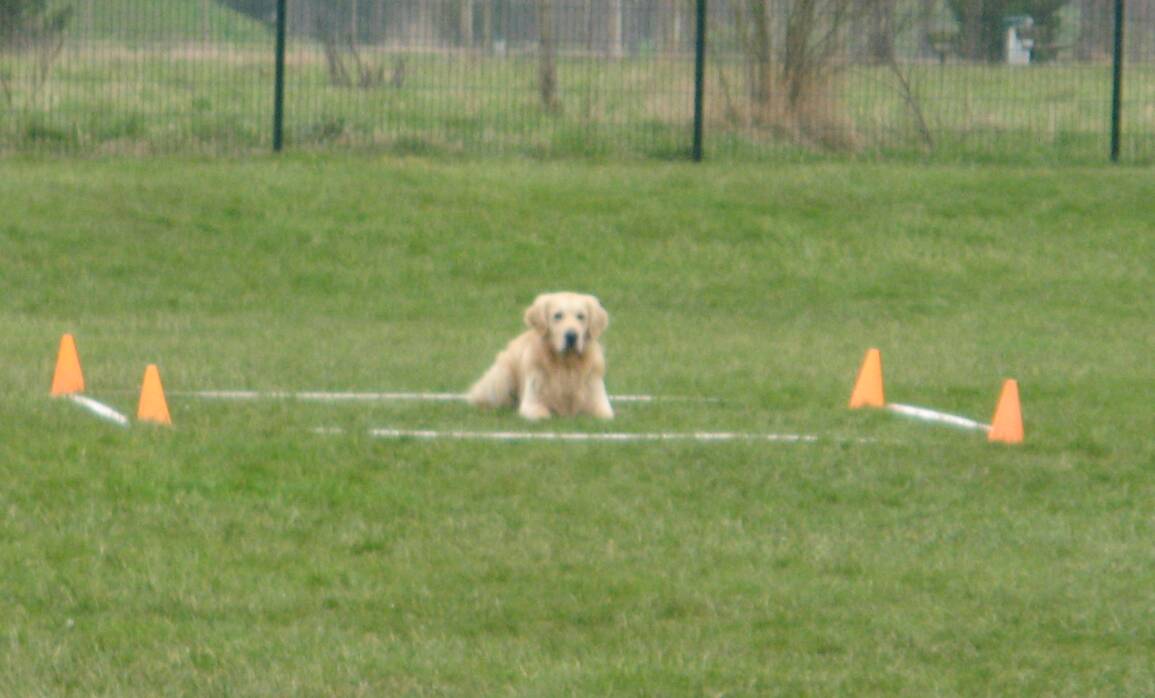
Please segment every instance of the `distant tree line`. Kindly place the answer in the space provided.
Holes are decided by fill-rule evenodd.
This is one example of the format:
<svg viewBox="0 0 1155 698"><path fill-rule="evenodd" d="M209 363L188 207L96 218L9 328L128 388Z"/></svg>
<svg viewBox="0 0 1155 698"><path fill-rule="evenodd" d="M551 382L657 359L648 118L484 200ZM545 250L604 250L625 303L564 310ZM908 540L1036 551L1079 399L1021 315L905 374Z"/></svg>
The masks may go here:
<svg viewBox="0 0 1155 698"><path fill-rule="evenodd" d="M462 47L501 50L536 48L540 43L544 17L550 19L546 38L567 51L581 51L615 57L648 50L663 51L692 49L694 0L363 0L289 0L289 31L321 41L348 43L435 47ZM965 60L993 62L1004 60L1006 18L1024 15L1033 19L1034 61L1048 61L1065 49L1074 57L1085 61L1110 54L1113 0L848 0L832 3L825 0L714 0L712 22L758 21L763 13L769 26L767 37L785 46L792 18L826 14L839 25L852 20L854 30L843 39L854 56L885 63L894 53L901 32L915 33L919 55L930 56L941 50ZM274 21L276 0L214 0L266 24ZM1061 45L1061 10L1072 2L1078 5L1079 26L1065 33L1077 37L1072 45ZM1128 0L1129 12L1141 16L1155 13L1155 0ZM940 26L943 7L954 22L948 30ZM729 31L761 30L757 27L732 26Z"/></svg>

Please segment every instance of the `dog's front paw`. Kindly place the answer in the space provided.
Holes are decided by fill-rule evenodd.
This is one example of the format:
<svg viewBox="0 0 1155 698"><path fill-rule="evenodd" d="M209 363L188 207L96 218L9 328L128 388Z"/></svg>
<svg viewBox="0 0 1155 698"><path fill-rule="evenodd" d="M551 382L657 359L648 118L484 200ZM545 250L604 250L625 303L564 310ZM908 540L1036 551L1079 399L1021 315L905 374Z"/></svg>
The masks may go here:
<svg viewBox="0 0 1155 698"><path fill-rule="evenodd" d="M551 414L548 408L540 404L522 403L519 409L519 414L524 418L533 421L550 418Z"/></svg>

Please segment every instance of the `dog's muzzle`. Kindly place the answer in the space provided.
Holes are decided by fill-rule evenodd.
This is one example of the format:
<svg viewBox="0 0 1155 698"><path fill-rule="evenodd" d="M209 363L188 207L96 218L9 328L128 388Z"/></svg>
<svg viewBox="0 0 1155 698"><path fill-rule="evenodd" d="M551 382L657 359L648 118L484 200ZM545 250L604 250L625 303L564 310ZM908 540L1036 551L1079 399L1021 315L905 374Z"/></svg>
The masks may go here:
<svg viewBox="0 0 1155 698"><path fill-rule="evenodd" d="M566 332L564 336L565 344L565 349L568 351L572 351L577 347L578 339L578 333L572 330Z"/></svg>

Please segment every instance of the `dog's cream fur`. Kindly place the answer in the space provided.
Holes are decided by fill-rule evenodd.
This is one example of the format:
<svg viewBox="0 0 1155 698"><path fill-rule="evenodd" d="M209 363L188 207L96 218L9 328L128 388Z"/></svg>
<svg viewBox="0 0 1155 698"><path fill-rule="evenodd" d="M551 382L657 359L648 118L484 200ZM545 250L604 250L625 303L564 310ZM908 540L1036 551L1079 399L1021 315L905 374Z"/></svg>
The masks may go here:
<svg viewBox="0 0 1155 698"><path fill-rule="evenodd" d="M516 407L523 418L534 420L556 415L563 416L587 414L606 419L613 418L613 413L604 384L605 360L598 338L608 326L608 315L596 297L583 294L560 292L539 295L524 313L525 323L530 329L513 340L496 358L495 362L469 391L468 400L475 405L485 407Z"/></svg>

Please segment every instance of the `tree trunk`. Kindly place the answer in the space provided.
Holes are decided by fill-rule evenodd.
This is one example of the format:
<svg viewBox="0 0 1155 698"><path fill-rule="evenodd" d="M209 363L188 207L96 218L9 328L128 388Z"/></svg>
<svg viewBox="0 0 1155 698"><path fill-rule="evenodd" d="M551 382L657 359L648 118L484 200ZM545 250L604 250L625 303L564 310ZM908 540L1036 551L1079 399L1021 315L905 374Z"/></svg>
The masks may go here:
<svg viewBox="0 0 1155 698"><path fill-rule="evenodd" d="M539 87L542 103L545 110L550 113L557 113L560 107L557 95L556 46L553 22L553 0L539 0L538 13L539 47Z"/></svg>
<svg viewBox="0 0 1155 698"><path fill-rule="evenodd" d="M1082 61L1107 59L1111 54L1113 45L1113 3L1109 0L1079 0L1080 10L1079 31L1076 46L1076 57Z"/></svg>
<svg viewBox="0 0 1155 698"><path fill-rule="evenodd" d="M863 14L868 18L869 28L867 40L867 57L870 62L877 65L888 65L895 61L895 0L866 0L868 5Z"/></svg>
<svg viewBox="0 0 1155 698"><path fill-rule="evenodd" d="M679 0L665 0L661 3L660 26L660 38L662 51L678 51L682 45L683 21L683 2Z"/></svg>
<svg viewBox="0 0 1155 698"><path fill-rule="evenodd" d="M493 32L493 7L495 0L482 0L482 41L484 49L488 52L492 52L494 39Z"/></svg>
<svg viewBox="0 0 1155 698"><path fill-rule="evenodd" d="M473 19L474 5L473 0L461 0L459 26L459 37L462 48L471 48L474 42Z"/></svg>
<svg viewBox="0 0 1155 698"><path fill-rule="evenodd" d="M783 64L783 80L789 104L792 109L798 105L809 87L811 67L811 37L815 29L817 20L815 0L797 0L787 20Z"/></svg>
<svg viewBox="0 0 1155 698"><path fill-rule="evenodd" d="M772 33L770 23L770 10L767 0L751 0L749 8L749 16L751 28L751 39L748 58L750 62L749 72L751 83L750 87L752 101L760 112L769 107L772 98L773 86Z"/></svg>
<svg viewBox="0 0 1155 698"><path fill-rule="evenodd" d="M409 40L409 45L419 47L433 45L434 28L431 4L432 0L415 0L415 13L408 30Z"/></svg>
<svg viewBox="0 0 1155 698"><path fill-rule="evenodd" d="M618 59L624 57L623 34L623 0L609 0L608 25L608 54L611 58Z"/></svg>

